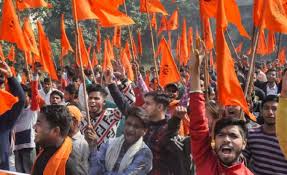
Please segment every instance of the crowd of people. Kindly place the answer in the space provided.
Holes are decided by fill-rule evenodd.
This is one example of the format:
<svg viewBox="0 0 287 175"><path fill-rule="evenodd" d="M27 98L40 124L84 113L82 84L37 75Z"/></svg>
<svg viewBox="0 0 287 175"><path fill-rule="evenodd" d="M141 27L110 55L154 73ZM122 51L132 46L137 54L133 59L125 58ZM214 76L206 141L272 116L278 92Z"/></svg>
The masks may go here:
<svg viewBox="0 0 287 175"><path fill-rule="evenodd" d="M159 87L155 69L146 70L136 62L133 63L134 81L128 80L123 66L118 62L113 65L113 69L102 70L100 66L95 67L93 71L86 69L84 79L80 76L80 69L68 66L59 71L59 81L52 80L37 67L14 76L8 64L0 60L0 83L3 88L9 88L9 92L19 100L11 109L0 116L0 169L9 170L14 163L17 172L35 175L50 175L54 174L67 175L203 175L287 175L287 154L279 143L276 126L277 118L287 115L287 78L286 67L279 65L277 61L257 63L254 78L251 84L251 93L247 100L251 111L256 117L256 121L243 114L240 106L220 106L217 101L217 84L215 71L210 66L208 86L204 86L204 80L202 64L205 54L195 54L187 67L180 67L181 81L171 83L163 87ZM236 61L236 73L243 89L247 83L248 65L243 59ZM88 86L85 90L83 82ZM86 99L84 93L88 94Z"/></svg>

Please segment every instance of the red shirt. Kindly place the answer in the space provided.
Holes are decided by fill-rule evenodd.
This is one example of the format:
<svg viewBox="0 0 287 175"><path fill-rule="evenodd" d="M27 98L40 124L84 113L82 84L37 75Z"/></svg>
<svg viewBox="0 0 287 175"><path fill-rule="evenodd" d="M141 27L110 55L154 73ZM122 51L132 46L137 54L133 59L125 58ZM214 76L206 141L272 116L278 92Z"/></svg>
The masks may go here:
<svg viewBox="0 0 287 175"><path fill-rule="evenodd" d="M245 166L243 162L229 167L222 165L216 155L211 146L211 138L209 134L209 131L207 118L205 115L205 100L203 94L199 93L191 93L190 96L190 111L191 109L190 118L190 124L191 146L191 150L193 158L195 163L197 175L253 175L253 173Z"/></svg>

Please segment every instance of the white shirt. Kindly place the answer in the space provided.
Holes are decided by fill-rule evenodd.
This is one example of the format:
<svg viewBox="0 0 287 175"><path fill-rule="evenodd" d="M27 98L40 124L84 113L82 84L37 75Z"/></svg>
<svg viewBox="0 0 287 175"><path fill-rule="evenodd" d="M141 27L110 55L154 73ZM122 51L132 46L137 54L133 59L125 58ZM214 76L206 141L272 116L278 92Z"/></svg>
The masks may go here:
<svg viewBox="0 0 287 175"><path fill-rule="evenodd" d="M272 87L270 88L267 83L266 93L268 94L266 94L267 96L270 95L278 95L278 88L276 84Z"/></svg>

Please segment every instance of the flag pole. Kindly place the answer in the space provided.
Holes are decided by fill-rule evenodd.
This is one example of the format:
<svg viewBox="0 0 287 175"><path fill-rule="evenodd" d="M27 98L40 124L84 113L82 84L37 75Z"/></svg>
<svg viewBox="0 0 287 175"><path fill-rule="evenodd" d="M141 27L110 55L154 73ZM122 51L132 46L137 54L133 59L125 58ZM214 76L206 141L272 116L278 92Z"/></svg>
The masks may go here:
<svg viewBox="0 0 287 175"><path fill-rule="evenodd" d="M128 29L130 44L132 52L131 56L132 54L132 60L135 60L136 58L134 49L136 48L133 48L132 35L131 30L129 25L128 24ZM126 15L128 16L126 4L126 1L124 0L123 3L124 1L124 6Z"/></svg>
<svg viewBox="0 0 287 175"><path fill-rule="evenodd" d="M240 58L237 52L233 41L227 28L226 32L229 40L231 44L233 50L236 56L237 60L240 60Z"/></svg>
<svg viewBox="0 0 287 175"><path fill-rule="evenodd" d="M74 11L75 24L76 34L76 47L78 51L79 61L80 59L80 66L81 74L83 82L83 86L84 92L83 90L84 96L84 98L86 110L86 115L89 127L91 124L89 111L88 104L88 100L87 102L88 97L87 96L86 85L84 72L82 58L81 53L79 51L80 51L79 36L79 29L77 15L77 10L75 4L75 0L72 0L72 4Z"/></svg>
<svg viewBox="0 0 287 175"><path fill-rule="evenodd" d="M147 4L146 0L145 1L145 5L147 12L147 16L150 30L151 38L152 46L153 56L155 68L157 81L158 79L159 81L158 69L157 62L155 56L155 47L153 35L152 25L151 24L150 17Z"/></svg>

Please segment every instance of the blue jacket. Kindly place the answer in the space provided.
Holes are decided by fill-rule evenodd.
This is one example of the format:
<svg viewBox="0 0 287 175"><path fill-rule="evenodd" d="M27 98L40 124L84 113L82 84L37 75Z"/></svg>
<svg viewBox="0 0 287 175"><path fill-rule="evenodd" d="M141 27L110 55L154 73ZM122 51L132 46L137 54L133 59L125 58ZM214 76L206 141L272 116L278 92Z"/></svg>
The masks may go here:
<svg viewBox="0 0 287 175"><path fill-rule="evenodd" d="M8 83L10 90L11 94L12 94L16 97L18 97L19 101L15 104L14 105L11 110L7 111L7 112L0 116L0 140L1 138L0 145L0 169L9 170L9 159L8 161L9 155L10 138L9 136L11 131L24 107L26 97L24 92L21 86L17 81L16 78L12 77L13 78L8 78Z"/></svg>

